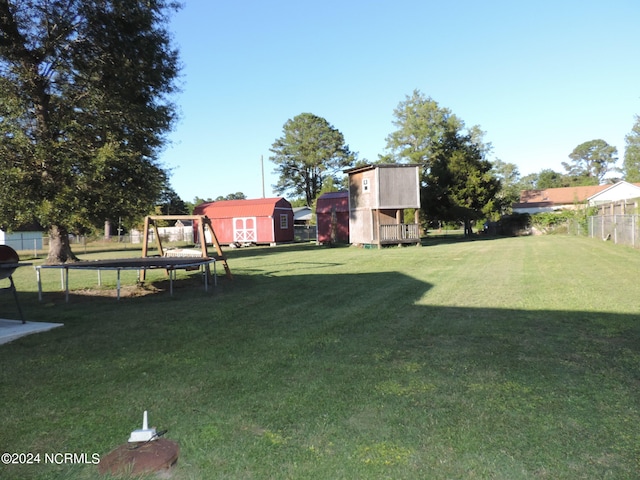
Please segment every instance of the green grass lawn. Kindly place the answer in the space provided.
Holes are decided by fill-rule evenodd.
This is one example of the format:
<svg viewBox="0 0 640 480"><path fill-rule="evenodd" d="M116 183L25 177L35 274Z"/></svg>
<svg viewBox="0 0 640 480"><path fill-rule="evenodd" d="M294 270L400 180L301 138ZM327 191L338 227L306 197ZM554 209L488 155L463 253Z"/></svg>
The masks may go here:
<svg viewBox="0 0 640 480"><path fill-rule="evenodd" d="M0 452L67 452L106 455L140 426L143 409L149 411L150 422L181 446L173 479L582 479L638 479L640 468L640 314L639 251L585 238L548 236L467 241L429 240L425 246L373 250L296 245L228 251L234 282L221 277L218 288L205 293L198 277L181 273L172 298L161 272L154 273L156 293L117 301L103 296L74 295L65 305L58 272L44 271L45 299L38 303L34 270L22 267L14 274L27 319L65 323L64 327L0 346ZM0 465L1 479L97 478L96 465ZM96 288L96 273L71 272L71 288ZM16 316L11 295L0 293L0 317ZM116 279L104 273L102 290L112 289ZM85 258L107 257L108 253L94 253ZM122 279L133 285L135 274Z"/></svg>

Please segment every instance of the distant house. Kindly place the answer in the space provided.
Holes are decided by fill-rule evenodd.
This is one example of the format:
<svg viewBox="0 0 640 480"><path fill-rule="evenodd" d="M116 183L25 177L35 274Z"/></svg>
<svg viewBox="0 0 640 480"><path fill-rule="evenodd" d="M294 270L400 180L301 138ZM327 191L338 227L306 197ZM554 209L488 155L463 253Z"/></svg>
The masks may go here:
<svg viewBox="0 0 640 480"><path fill-rule="evenodd" d="M587 205L593 205L631 198L640 197L640 184L633 184L622 181L612 185L581 186L522 191L519 202L512 205L513 213L526 213L531 214L581 208Z"/></svg>
<svg viewBox="0 0 640 480"><path fill-rule="evenodd" d="M354 168L346 171L349 177L349 230L350 244L377 245L377 246L409 243L420 244L419 222L417 217L420 206L420 167L416 165L400 164L378 164ZM404 223L404 213L405 209L415 209L415 223Z"/></svg>
<svg viewBox="0 0 640 480"><path fill-rule="evenodd" d="M294 225L298 225L305 226L309 225L312 219L312 209L306 205L302 207L293 207L294 221Z"/></svg>
<svg viewBox="0 0 640 480"><path fill-rule="evenodd" d="M348 191L341 191L339 192L330 192L322 194L318 199L316 205L317 231L317 239L318 243L326 244L335 243L349 243L349 195Z"/></svg>
<svg viewBox="0 0 640 480"><path fill-rule="evenodd" d="M640 198L640 183L633 184L624 181L620 181L589 197L587 200L588 206L595 206L628 200Z"/></svg>
<svg viewBox="0 0 640 480"><path fill-rule="evenodd" d="M228 245L263 244L274 245L278 243L290 242L294 240L293 210L291 204L285 198L269 198L217 201L205 203L196 206L193 215L206 215L210 220L219 243Z"/></svg>
<svg viewBox="0 0 640 480"><path fill-rule="evenodd" d="M193 221L189 220L177 220L173 226L163 227L158 227L157 231L163 241L174 242L193 242L194 238L194 230ZM129 233L131 241L131 243L143 243L143 231L136 229L131 229ZM155 230L151 228L147 234L150 242L155 242Z"/></svg>
<svg viewBox="0 0 640 480"><path fill-rule="evenodd" d="M519 202L513 204L512 208L514 213L525 213L532 214L562 210L573 209L584 206L588 198L606 189L610 185L598 185L594 186L582 186L544 189L540 190L522 190Z"/></svg>

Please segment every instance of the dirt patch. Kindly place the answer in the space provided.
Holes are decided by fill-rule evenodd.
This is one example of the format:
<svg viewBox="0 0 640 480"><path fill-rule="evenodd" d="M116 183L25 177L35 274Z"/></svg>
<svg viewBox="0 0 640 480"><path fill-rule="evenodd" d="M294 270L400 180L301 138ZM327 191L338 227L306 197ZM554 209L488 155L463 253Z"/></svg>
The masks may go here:
<svg viewBox="0 0 640 480"><path fill-rule="evenodd" d="M158 293L164 291L149 285L128 285L120 287L120 298L135 297L141 297L152 294ZM69 293L75 296L117 298L117 289L104 287L106 288L92 288L74 290Z"/></svg>
<svg viewBox="0 0 640 480"><path fill-rule="evenodd" d="M101 287L99 288L87 288L70 290L69 295L69 303L83 303L102 298L117 298L117 289L114 287ZM151 285L123 285L120 289L120 299L143 297L154 294L161 294L166 291ZM52 305L61 302L65 302L65 291L47 292L42 295L45 302L51 302Z"/></svg>

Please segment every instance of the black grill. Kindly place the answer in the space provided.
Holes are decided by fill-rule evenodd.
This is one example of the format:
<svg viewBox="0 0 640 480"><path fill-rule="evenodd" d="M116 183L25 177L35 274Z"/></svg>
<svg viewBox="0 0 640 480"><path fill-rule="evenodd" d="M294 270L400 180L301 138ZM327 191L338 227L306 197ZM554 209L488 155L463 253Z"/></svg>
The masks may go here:
<svg viewBox="0 0 640 480"><path fill-rule="evenodd" d="M11 286L2 288L4 290L10 290L13 294L22 323L26 323L18 299L17 293L14 282L12 278L12 275L16 269L21 266L32 265L28 263L20 263L18 254L14 249L6 245L0 245L0 280L4 279L8 279Z"/></svg>

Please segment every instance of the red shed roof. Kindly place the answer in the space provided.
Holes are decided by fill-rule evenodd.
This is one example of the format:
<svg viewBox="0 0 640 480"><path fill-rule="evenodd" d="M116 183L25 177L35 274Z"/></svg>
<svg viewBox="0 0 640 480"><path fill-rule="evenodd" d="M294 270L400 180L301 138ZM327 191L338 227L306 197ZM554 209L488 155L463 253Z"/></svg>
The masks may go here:
<svg viewBox="0 0 640 480"><path fill-rule="evenodd" d="M204 214L212 218L260 217L272 216L276 210L288 210L292 211L291 204L285 199L281 197L275 198L248 199L240 200L226 200L204 203L197 206L194 210L195 215Z"/></svg>

